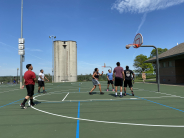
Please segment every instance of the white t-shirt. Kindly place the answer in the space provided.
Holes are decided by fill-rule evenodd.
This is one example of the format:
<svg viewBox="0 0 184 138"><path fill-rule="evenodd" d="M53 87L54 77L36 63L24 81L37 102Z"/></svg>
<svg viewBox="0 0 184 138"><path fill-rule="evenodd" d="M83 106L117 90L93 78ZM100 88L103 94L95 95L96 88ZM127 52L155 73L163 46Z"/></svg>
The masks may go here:
<svg viewBox="0 0 184 138"><path fill-rule="evenodd" d="M44 79L44 74L40 72L39 74L38 81L43 81L45 80L41 80L43 79ZM41 77L42 75L42 79L40 77L40 75Z"/></svg>

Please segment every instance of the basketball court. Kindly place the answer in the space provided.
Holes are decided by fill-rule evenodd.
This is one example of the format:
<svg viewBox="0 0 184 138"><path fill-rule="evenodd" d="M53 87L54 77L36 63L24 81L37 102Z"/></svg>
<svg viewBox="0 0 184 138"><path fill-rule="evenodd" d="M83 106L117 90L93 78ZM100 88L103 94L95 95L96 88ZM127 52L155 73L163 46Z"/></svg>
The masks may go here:
<svg viewBox="0 0 184 138"><path fill-rule="evenodd" d="M184 128L184 110L183 103L184 95L182 86L177 86L161 85L160 92L157 92L157 84L152 84L134 83L134 90L135 96L127 95L122 98L114 97L114 92L110 91L106 92L107 82L101 82L104 95L100 95L98 89L95 90L93 95L89 95L88 93L92 87L92 82L78 82L74 83L64 82L62 83L47 83L46 88L47 94L37 94L37 87L35 91L34 99L37 104L34 108L29 107L26 109L21 109L19 106L26 94L26 89L20 90L18 85L0 85L0 98L1 96L0 105L0 136L3 138L19 137L20 138L31 136L32 137L43 137L47 138L54 137L75 138L98 137L105 137L109 138L116 137L125 137L137 138L148 137L152 138L159 137L165 138L172 137L182 138L184 134L183 130ZM126 93L131 93L129 89ZM30 106L27 103L26 106Z"/></svg>

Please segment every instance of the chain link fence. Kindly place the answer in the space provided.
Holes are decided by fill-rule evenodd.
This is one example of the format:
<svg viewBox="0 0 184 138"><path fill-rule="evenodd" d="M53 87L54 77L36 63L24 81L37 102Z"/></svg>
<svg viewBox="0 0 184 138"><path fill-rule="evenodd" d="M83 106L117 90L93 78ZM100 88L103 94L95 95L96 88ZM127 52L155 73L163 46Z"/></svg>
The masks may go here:
<svg viewBox="0 0 184 138"><path fill-rule="evenodd" d="M85 75L69 76L62 77L58 78L58 82L65 82L69 81L69 83L71 79L71 81L73 80L77 80L79 82L83 82L92 81L92 79L93 79L91 74L87 74ZM20 77L21 76L16 77L18 76L0 76L0 84L15 84L19 83ZM146 76L147 79L156 79L156 74L153 74L147 73ZM99 76L99 81L107 81L107 75L105 74L101 75L103 76ZM49 82L46 79L45 81L46 83L51 83L52 81L52 76L49 74L45 74L45 75L49 80ZM135 80L142 80L142 74L135 74ZM38 75L36 75L37 80L38 79ZM66 79L63 79L64 78Z"/></svg>
<svg viewBox="0 0 184 138"><path fill-rule="evenodd" d="M20 76L0 76L0 84L19 84L20 80ZM49 80L49 82L52 82L52 76L50 75L45 74L45 75ZM38 75L36 75L37 81L38 79ZM23 80L24 80L23 76L22 79Z"/></svg>

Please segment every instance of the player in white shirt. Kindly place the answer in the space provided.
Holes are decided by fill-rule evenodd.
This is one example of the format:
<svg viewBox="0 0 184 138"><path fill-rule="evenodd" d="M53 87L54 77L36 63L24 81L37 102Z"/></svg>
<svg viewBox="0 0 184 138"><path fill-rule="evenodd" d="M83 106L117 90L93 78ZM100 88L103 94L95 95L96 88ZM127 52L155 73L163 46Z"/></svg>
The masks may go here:
<svg viewBox="0 0 184 138"><path fill-rule="evenodd" d="M42 86L43 92L44 93L46 93L45 89L44 80L45 78L48 82L49 81L45 76L43 72L44 72L43 69L41 69L39 74L38 81L38 93L40 93L40 89Z"/></svg>

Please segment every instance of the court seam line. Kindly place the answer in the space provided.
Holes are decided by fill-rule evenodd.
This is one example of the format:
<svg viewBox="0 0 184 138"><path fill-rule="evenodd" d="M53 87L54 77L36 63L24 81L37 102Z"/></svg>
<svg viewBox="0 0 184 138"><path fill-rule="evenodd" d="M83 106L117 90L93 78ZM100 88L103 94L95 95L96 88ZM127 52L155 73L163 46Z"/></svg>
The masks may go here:
<svg viewBox="0 0 184 138"><path fill-rule="evenodd" d="M62 101L64 101L69 94L69 92L68 92L65 97L64 97Z"/></svg>
<svg viewBox="0 0 184 138"><path fill-rule="evenodd" d="M177 97L184 98L182 96L172 95L174 94L163 93L155 91L151 91L143 89L136 88L136 89L145 91L157 93L162 94L169 95L173 97ZM134 89L135 89L135 88L134 87Z"/></svg>

